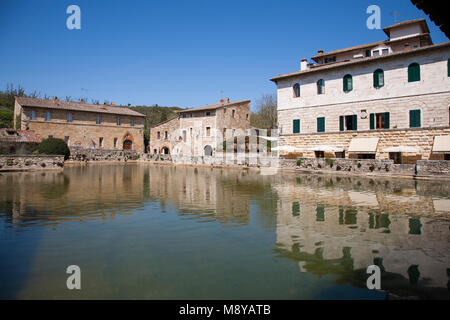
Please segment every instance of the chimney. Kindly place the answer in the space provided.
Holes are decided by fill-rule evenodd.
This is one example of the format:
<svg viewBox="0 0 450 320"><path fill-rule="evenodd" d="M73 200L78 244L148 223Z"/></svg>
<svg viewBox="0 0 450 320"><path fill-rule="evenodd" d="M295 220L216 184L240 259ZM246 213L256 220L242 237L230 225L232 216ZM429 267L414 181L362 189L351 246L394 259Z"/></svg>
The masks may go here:
<svg viewBox="0 0 450 320"><path fill-rule="evenodd" d="M54 96L54 101L58 101L58 97L56 96Z"/></svg>
<svg viewBox="0 0 450 320"><path fill-rule="evenodd" d="M105 107L107 105L106 101L104 101L103 104Z"/></svg>
<svg viewBox="0 0 450 320"><path fill-rule="evenodd" d="M229 103L229 98L226 98L225 101L225 103Z"/></svg>
<svg viewBox="0 0 450 320"><path fill-rule="evenodd" d="M222 103L224 103L224 99L220 99L220 103L224 104Z"/></svg>
<svg viewBox="0 0 450 320"><path fill-rule="evenodd" d="M323 50L321 49L318 50L318 55L322 55L323 54Z"/></svg>
<svg viewBox="0 0 450 320"><path fill-rule="evenodd" d="M115 106L115 102L111 102L111 106Z"/></svg>
<svg viewBox="0 0 450 320"><path fill-rule="evenodd" d="M300 65L300 69L301 71L309 69L307 59L305 58L304 57L301 61Z"/></svg>
<svg viewBox="0 0 450 320"><path fill-rule="evenodd" d="M79 99L79 103L82 104L84 103L84 99L80 98Z"/></svg>

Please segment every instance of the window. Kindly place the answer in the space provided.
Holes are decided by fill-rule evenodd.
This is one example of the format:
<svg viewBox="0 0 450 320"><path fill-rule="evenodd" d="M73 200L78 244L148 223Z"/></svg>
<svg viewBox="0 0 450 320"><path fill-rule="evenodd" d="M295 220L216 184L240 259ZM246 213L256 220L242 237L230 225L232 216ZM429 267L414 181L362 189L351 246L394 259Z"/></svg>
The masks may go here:
<svg viewBox="0 0 450 320"><path fill-rule="evenodd" d="M379 50L375 50L372 52L372 56L379 56L380 54Z"/></svg>
<svg viewBox="0 0 450 320"><path fill-rule="evenodd" d="M185 141L186 143L187 137L187 131L185 130L183 130L183 141Z"/></svg>
<svg viewBox="0 0 450 320"><path fill-rule="evenodd" d="M115 137L113 141L113 145L114 149L115 149L117 145L117 141L119 139Z"/></svg>
<svg viewBox="0 0 450 320"><path fill-rule="evenodd" d="M133 128L135 125L135 120L133 119L132 118L130 124Z"/></svg>
<svg viewBox="0 0 450 320"><path fill-rule="evenodd" d="M164 139L168 139L168 131L165 131L164 134Z"/></svg>
<svg viewBox="0 0 450 320"><path fill-rule="evenodd" d="M294 135L296 133L300 133L300 119L294 119L293 122L293 131Z"/></svg>
<svg viewBox="0 0 450 320"><path fill-rule="evenodd" d="M157 133L157 139L160 139L161 135L159 131Z"/></svg>
<svg viewBox="0 0 450 320"><path fill-rule="evenodd" d="M70 123L72 122L72 115L73 114L69 113L67 115L67 122Z"/></svg>
<svg viewBox="0 0 450 320"><path fill-rule="evenodd" d="M402 157L400 152L390 152L389 155L389 159L394 161L394 164L402 164Z"/></svg>
<svg viewBox="0 0 450 320"><path fill-rule="evenodd" d="M246 114L246 120L250 119L249 118L249 114Z"/></svg>
<svg viewBox="0 0 450 320"><path fill-rule="evenodd" d="M208 136L209 138L210 134L210 130L211 128L210 127L206 127L206 136Z"/></svg>
<svg viewBox="0 0 450 320"><path fill-rule="evenodd" d="M51 119L51 113L49 112L45 112L45 121L50 121Z"/></svg>
<svg viewBox="0 0 450 320"><path fill-rule="evenodd" d="M96 123L97 125L101 124L101 117L99 114L96 119Z"/></svg>
<svg viewBox="0 0 450 320"><path fill-rule="evenodd" d="M365 56L368 57L372 56L371 55L371 51L370 50L366 50L365 52Z"/></svg>
<svg viewBox="0 0 450 320"><path fill-rule="evenodd" d="M379 88L384 86L384 71L381 69L377 69L373 74L373 85L375 88Z"/></svg>
<svg viewBox="0 0 450 320"><path fill-rule="evenodd" d="M300 87L299 83L295 83L293 86L293 93L294 97L300 97Z"/></svg>
<svg viewBox="0 0 450 320"><path fill-rule="evenodd" d="M232 116L234 119L235 115L235 110L232 110Z"/></svg>
<svg viewBox="0 0 450 320"><path fill-rule="evenodd" d="M334 57L325 58L325 63L329 63L336 62L336 56L332 56Z"/></svg>
<svg viewBox="0 0 450 320"><path fill-rule="evenodd" d="M389 53L389 49L385 48L386 49L382 49L382 55L390 54Z"/></svg>
<svg viewBox="0 0 450 320"><path fill-rule="evenodd" d="M35 110L31 110L30 113L29 118L30 116L30 120L36 120L36 114Z"/></svg>
<svg viewBox="0 0 450 320"><path fill-rule="evenodd" d="M321 79L317 81L317 94L319 94L320 95L325 93L325 83L323 79Z"/></svg>
<svg viewBox="0 0 450 320"><path fill-rule="evenodd" d="M99 146L100 148L103 147L103 137L99 137Z"/></svg>
<svg viewBox="0 0 450 320"><path fill-rule="evenodd" d="M347 116L340 116L339 122L340 126L340 131L357 130L357 115L349 115Z"/></svg>
<svg viewBox="0 0 450 320"><path fill-rule="evenodd" d="M410 127L412 128L417 127L421 127L421 110L411 110L409 111L410 119Z"/></svg>
<svg viewBox="0 0 450 320"><path fill-rule="evenodd" d="M121 121L120 117L117 117L117 125L120 126L121 125Z"/></svg>
<svg viewBox="0 0 450 320"><path fill-rule="evenodd" d="M371 159L375 159L375 154L369 153L371 154L357 154L357 158L361 160Z"/></svg>
<svg viewBox="0 0 450 320"><path fill-rule="evenodd" d="M211 112L206 112L206 116L210 116L211 114Z"/></svg>
<svg viewBox="0 0 450 320"><path fill-rule="evenodd" d="M408 70L408 82L413 82L420 81L420 67L418 63L413 63L409 65Z"/></svg>
<svg viewBox="0 0 450 320"><path fill-rule="evenodd" d="M349 92L353 90L352 76L349 74L348 74L344 76L343 81L343 91L345 92Z"/></svg>
<svg viewBox="0 0 450 320"><path fill-rule="evenodd" d="M390 115L389 111L384 113L371 113L370 116L370 128L371 130L378 129L389 129L390 127Z"/></svg>
<svg viewBox="0 0 450 320"><path fill-rule="evenodd" d="M53 135L49 135L48 138L51 138L49 139L53 138Z"/></svg>
<svg viewBox="0 0 450 320"><path fill-rule="evenodd" d="M315 157L318 158L324 158L324 151L315 151Z"/></svg>
<svg viewBox="0 0 450 320"><path fill-rule="evenodd" d="M317 132L325 132L325 117L320 117L318 118L317 119Z"/></svg>
<svg viewBox="0 0 450 320"><path fill-rule="evenodd" d="M341 151L343 152L335 152L335 157L338 158L345 158L345 151Z"/></svg>

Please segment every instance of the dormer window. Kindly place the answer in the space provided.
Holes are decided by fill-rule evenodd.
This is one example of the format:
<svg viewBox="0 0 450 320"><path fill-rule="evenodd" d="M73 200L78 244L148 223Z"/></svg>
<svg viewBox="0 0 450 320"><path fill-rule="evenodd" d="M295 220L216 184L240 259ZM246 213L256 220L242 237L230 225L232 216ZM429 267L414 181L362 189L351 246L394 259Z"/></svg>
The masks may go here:
<svg viewBox="0 0 450 320"><path fill-rule="evenodd" d="M293 86L293 96L296 97L300 97L300 87L299 83L295 83Z"/></svg>
<svg viewBox="0 0 450 320"><path fill-rule="evenodd" d="M317 81L317 94L320 95L325 93L325 83L323 79L321 79Z"/></svg>

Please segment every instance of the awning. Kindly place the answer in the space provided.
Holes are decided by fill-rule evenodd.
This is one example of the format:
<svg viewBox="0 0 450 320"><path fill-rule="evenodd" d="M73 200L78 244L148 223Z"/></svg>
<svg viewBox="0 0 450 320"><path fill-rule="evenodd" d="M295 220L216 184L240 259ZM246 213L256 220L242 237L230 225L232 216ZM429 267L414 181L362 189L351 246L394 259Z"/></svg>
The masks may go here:
<svg viewBox="0 0 450 320"><path fill-rule="evenodd" d="M441 152L445 153L450 152L450 135L445 135L447 136L435 136L434 138L434 142L432 152L438 153L436 152Z"/></svg>
<svg viewBox="0 0 450 320"><path fill-rule="evenodd" d="M271 151L276 151L293 152L302 152L303 150L303 149L292 146L286 145L284 146L279 146L272 148L271 147Z"/></svg>
<svg viewBox="0 0 450 320"><path fill-rule="evenodd" d="M335 152L343 152L343 148L333 147L335 146L322 145L318 145L320 146L316 146L310 149L310 151L320 151L332 153Z"/></svg>
<svg viewBox="0 0 450 320"><path fill-rule="evenodd" d="M355 153L376 153L377 146L379 139L379 138L374 137L376 138L354 138L351 140L348 152Z"/></svg>
<svg viewBox="0 0 450 320"><path fill-rule="evenodd" d="M398 146L396 147L392 147L383 149L382 152L386 152L387 153L391 152L410 153L419 153L420 151L419 149L414 147L408 146Z"/></svg>

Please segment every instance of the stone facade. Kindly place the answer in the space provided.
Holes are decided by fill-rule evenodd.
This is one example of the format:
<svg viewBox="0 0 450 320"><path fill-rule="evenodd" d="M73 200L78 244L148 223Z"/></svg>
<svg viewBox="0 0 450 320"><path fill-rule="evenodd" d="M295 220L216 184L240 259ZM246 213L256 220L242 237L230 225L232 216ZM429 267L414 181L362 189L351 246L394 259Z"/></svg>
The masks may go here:
<svg viewBox="0 0 450 320"><path fill-rule="evenodd" d="M89 149L74 147L70 147L70 156L68 160L70 162L126 162L130 160L139 160L142 155L135 150L116 150L94 149Z"/></svg>
<svg viewBox="0 0 450 320"><path fill-rule="evenodd" d="M248 100L231 102L227 100L218 104L192 109L187 109L179 111L179 116L175 119L164 122L152 128L150 134L150 152L174 154L180 156L208 156L213 155L218 151L222 151L224 140L232 140L239 136L243 137L247 133L250 128L250 101Z"/></svg>
<svg viewBox="0 0 450 320"><path fill-rule="evenodd" d="M23 130L27 129L33 130L43 138L51 136L65 140L69 146L97 149L115 149L120 150L128 148L139 151L144 152L143 130L145 116L129 109L119 107L102 105L93 105L55 100L34 99L17 97L15 104L15 116L20 115L20 125ZM46 113L49 113L49 118L46 119Z"/></svg>
<svg viewBox="0 0 450 320"><path fill-rule="evenodd" d="M20 155L8 156L0 155L0 171L18 171L41 170L62 170L64 166L64 156L46 155Z"/></svg>
<svg viewBox="0 0 450 320"><path fill-rule="evenodd" d="M309 67L303 66L301 71L279 76L272 79L277 85L278 103L278 121L281 143L301 148L321 145L347 148L352 137L380 137L376 158L387 159L389 155L382 152L382 148L406 146L418 148L418 158L429 159L435 135L448 135L450 123L450 80L448 66L448 60L450 56L450 42L437 45L422 41L412 45L417 40L428 36L424 34L410 35L408 47L399 45L398 40L391 39L382 45L389 48L388 53L376 56L362 57L355 54L366 49L377 51L381 44L376 44L346 49L334 53L321 53L313 59L320 63ZM417 81L411 81L409 67L413 64L419 64L419 76ZM383 85L375 87L375 70L383 70ZM424 21L408 23L410 30L415 32L426 25ZM404 27L398 30L394 27L390 31L391 35L409 31ZM344 78L347 74L351 76L350 90L344 84ZM322 57L335 57L337 62L325 63ZM356 125L346 123L350 115L356 120ZM299 92L295 93L294 84L299 84ZM324 80L324 86L318 86L319 79ZM306 152L305 156L314 156L314 152ZM419 124L414 123L417 116Z"/></svg>

